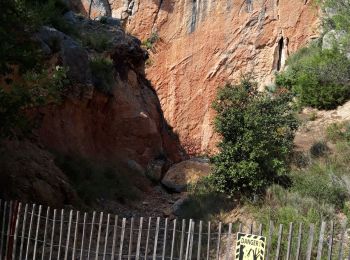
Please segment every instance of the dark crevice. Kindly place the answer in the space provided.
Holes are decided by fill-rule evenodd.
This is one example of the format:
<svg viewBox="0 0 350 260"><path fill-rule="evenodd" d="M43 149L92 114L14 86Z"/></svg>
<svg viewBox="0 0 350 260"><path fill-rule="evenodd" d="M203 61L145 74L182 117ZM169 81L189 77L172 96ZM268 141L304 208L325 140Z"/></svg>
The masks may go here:
<svg viewBox="0 0 350 260"><path fill-rule="evenodd" d="M284 39L282 36L278 43L278 52L277 56L278 54L277 65L277 71L280 71L282 67L282 60L284 45Z"/></svg>
<svg viewBox="0 0 350 260"><path fill-rule="evenodd" d="M196 6L197 0L192 0L192 13L191 17L190 32L191 33L195 31L195 29L197 21L197 10Z"/></svg>
<svg viewBox="0 0 350 260"><path fill-rule="evenodd" d="M164 0L160 0L159 3L155 16L153 21L152 28L152 32L154 32L154 28L158 19L159 14L162 7L162 5Z"/></svg>

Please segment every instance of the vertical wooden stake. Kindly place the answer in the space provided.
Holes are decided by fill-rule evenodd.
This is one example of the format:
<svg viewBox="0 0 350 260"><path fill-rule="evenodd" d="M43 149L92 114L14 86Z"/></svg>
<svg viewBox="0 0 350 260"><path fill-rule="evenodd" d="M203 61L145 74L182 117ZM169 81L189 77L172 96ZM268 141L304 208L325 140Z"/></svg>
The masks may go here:
<svg viewBox="0 0 350 260"><path fill-rule="evenodd" d="M232 235L232 223L229 223L228 239L227 240L226 256L226 260L229 260L230 258L230 254L232 247L231 249Z"/></svg>
<svg viewBox="0 0 350 260"><path fill-rule="evenodd" d="M280 224L279 228L278 241L276 252L275 260L279 260L280 251L281 245L282 236L283 232L283 224Z"/></svg>
<svg viewBox="0 0 350 260"><path fill-rule="evenodd" d="M153 218L149 217L148 226L146 238L145 253L145 260L146 260L148 256L148 252L149 238L151 226L151 219Z"/></svg>
<svg viewBox="0 0 350 260"><path fill-rule="evenodd" d="M116 245L117 233L118 217L119 216L115 215L115 219L113 231L112 247L111 258L111 260L114 260L115 256L115 249Z"/></svg>
<svg viewBox="0 0 350 260"><path fill-rule="evenodd" d="M107 259L106 258L107 249L108 241L109 230L110 220L110 214L108 214L107 217L107 224L105 234L105 241L103 255L103 260Z"/></svg>
<svg viewBox="0 0 350 260"><path fill-rule="evenodd" d="M269 232L267 240L266 256L266 260L270 260L269 259L271 252L272 239L273 235L274 227L273 221L270 221L269 226Z"/></svg>
<svg viewBox="0 0 350 260"><path fill-rule="evenodd" d="M182 260L183 256L184 239L185 235L186 224L186 220L184 218L182 221L182 227L181 238L180 245L179 260Z"/></svg>
<svg viewBox="0 0 350 260"><path fill-rule="evenodd" d="M72 260L75 260L76 251L77 241L78 231L79 225L79 221L80 213L78 210L76 213L76 218L74 234L73 248L72 253Z"/></svg>
<svg viewBox="0 0 350 260"><path fill-rule="evenodd" d="M123 245L125 233L126 220L124 217L122 221L122 225L121 236L120 241L119 256L119 260L122 260L123 249Z"/></svg>
<svg viewBox="0 0 350 260"><path fill-rule="evenodd" d="M197 260L200 260L201 252L202 235L202 225L203 225L202 221L200 221L199 226L198 241L197 256Z"/></svg>
<svg viewBox="0 0 350 260"><path fill-rule="evenodd" d="M74 211L70 210L69 217L68 228L66 242L65 251L64 260L68 260L69 247L70 241L70 235L71 231L72 219L73 212Z"/></svg>
<svg viewBox="0 0 350 260"><path fill-rule="evenodd" d="M42 205L40 205L39 208L37 222L36 228L35 239L34 246L33 259L36 259L36 255L37 247L38 237L39 231L40 221L42 209Z"/></svg>
<svg viewBox="0 0 350 260"><path fill-rule="evenodd" d="M332 259L333 247L333 239L334 227L334 223L332 220L330 223L330 232L328 246L328 255L327 260L331 260Z"/></svg>
<svg viewBox="0 0 350 260"><path fill-rule="evenodd" d="M99 223L98 228L98 235L96 245L96 247L95 260L98 260L99 254L100 243L101 235L102 224L103 218L103 212L101 212L100 215Z"/></svg>
<svg viewBox="0 0 350 260"><path fill-rule="evenodd" d="M35 212L36 205L34 204L33 203L32 208L30 220L29 227L27 242L26 252L25 259L26 260L28 260L29 254L29 250L31 235L33 220Z"/></svg>
<svg viewBox="0 0 350 260"><path fill-rule="evenodd" d="M210 241L211 237L210 239L211 233L211 223L209 220L208 225L208 231L207 246L207 255L206 259L209 260L210 258Z"/></svg>
<svg viewBox="0 0 350 260"><path fill-rule="evenodd" d="M64 209L62 209L61 212L60 227L59 241L58 248L57 260L60 260L60 255L62 243L63 231L64 215Z"/></svg>
<svg viewBox="0 0 350 260"><path fill-rule="evenodd" d="M288 238L287 253L286 260L289 260L290 259L291 251L292 238L293 230L293 224L291 221L289 228Z"/></svg>
<svg viewBox="0 0 350 260"><path fill-rule="evenodd" d="M18 205L16 221L15 227L14 240L12 254L12 259L15 260L16 251L17 247L18 228L19 224L20 215L22 204L23 203L19 203Z"/></svg>
<svg viewBox="0 0 350 260"><path fill-rule="evenodd" d="M173 224L173 231L172 240L171 251L170 260L173 260L174 252L175 241L176 233L176 229L177 219L174 219Z"/></svg>
<svg viewBox="0 0 350 260"><path fill-rule="evenodd" d="M162 260L165 260L166 247L167 233L168 222L168 218L165 219L164 232L164 236L163 245Z"/></svg>
<svg viewBox="0 0 350 260"><path fill-rule="evenodd" d="M155 236L154 243L153 256L153 260L156 260L157 254L158 237L159 233L159 227L160 219L161 218L157 217L156 226Z"/></svg>
<svg viewBox="0 0 350 260"><path fill-rule="evenodd" d="M95 221L96 216L96 212L94 211L93 213L91 226L90 233L88 248L88 252L87 259L90 260L91 244L92 246L93 233Z"/></svg>
<svg viewBox="0 0 350 260"><path fill-rule="evenodd" d="M313 243L314 229L314 224L310 224L309 236L308 243L307 251L306 256L306 260L310 260L311 259Z"/></svg>
<svg viewBox="0 0 350 260"><path fill-rule="evenodd" d="M88 213L84 212L82 233L81 243L80 256L80 260L81 260L85 259L83 257L85 256L84 252L84 248L85 234L86 222L87 218L87 214Z"/></svg>
<svg viewBox="0 0 350 260"><path fill-rule="evenodd" d="M53 224L52 231L51 235L50 248L49 260L53 259L52 258L53 253L54 237L55 230L56 216L57 212L55 208L53 214Z"/></svg>
<svg viewBox="0 0 350 260"><path fill-rule="evenodd" d="M299 260L301 251L301 247L302 235L302 223L299 224L298 238L297 245L296 256L296 260Z"/></svg>
<svg viewBox="0 0 350 260"><path fill-rule="evenodd" d="M323 243L324 239L324 235L326 223L323 221L322 221L319 237L319 242L317 252L317 260L321 260L322 254Z"/></svg>
<svg viewBox="0 0 350 260"><path fill-rule="evenodd" d="M134 219L132 216L130 223L130 228L129 241L128 256L128 260L131 260L132 249L133 241L133 229L134 223Z"/></svg>
<svg viewBox="0 0 350 260"><path fill-rule="evenodd" d="M222 224L223 223L219 222L218 236L217 245L216 255L216 259L219 260L220 256L220 251L221 235Z"/></svg>
<svg viewBox="0 0 350 260"><path fill-rule="evenodd" d="M138 235L137 244L136 255L135 260L139 260L140 256L141 241L142 233L143 221L143 217L140 218L139 228Z"/></svg>

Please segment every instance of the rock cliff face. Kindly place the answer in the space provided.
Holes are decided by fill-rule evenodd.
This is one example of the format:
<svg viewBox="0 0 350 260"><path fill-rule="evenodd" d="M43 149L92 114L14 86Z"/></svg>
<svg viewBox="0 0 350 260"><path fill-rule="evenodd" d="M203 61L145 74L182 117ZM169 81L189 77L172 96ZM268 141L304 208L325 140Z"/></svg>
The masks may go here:
<svg viewBox="0 0 350 260"><path fill-rule="evenodd" d="M158 95L166 118L171 126L177 131L184 146L195 151L213 150L216 139L211 126L213 115L211 104L218 87L227 81L232 82L238 81L242 74L253 73L255 79L263 86L271 82L275 71L281 70L288 56L299 48L318 36L318 10L313 0L160 0L110 0L110 11L112 16L123 20L127 30L141 39L147 39L153 32L159 35L160 39L155 45L151 55L151 65L147 69L147 76L155 86Z"/></svg>
<svg viewBox="0 0 350 260"><path fill-rule="evenodd" d="M136 167L145 167L153 160L160 159L171 159L174 163L181 158L180 150L175 138L171 134L163 115L157 95L145 76L144 69L144 64L147 54L140 46L141 42L134 37L128 35L118 26L104 25L98 22L83 20L77 25L79 30L87 34L95 32L97 26L103 35L109 35L112 48L102 55L111 59L113 63L113 82L110 93L103 93L93 86L94 82L94 72L90 70L89 63L98 54L91 50L87 50L74 43L73 39L68 36L49 28L44 28L39 32L38 37L43 44L50 50L53 37L60 42L57 63L69 67L68 75L73 85L68 91L68 95L60 105L55 104L40 109L42 120L41 127L37 132L40 141L52 150L65 154L78 155L84 157L117 162L126 162ZM83 78L78 76L84 74Z"/></svg>

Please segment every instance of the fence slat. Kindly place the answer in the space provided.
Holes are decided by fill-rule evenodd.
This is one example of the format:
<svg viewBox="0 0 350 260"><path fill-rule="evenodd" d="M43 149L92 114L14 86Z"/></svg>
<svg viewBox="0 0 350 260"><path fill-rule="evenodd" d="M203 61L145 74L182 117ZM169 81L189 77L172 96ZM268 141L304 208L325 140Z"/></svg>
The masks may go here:
<svg viewBox="0 0 350 260"><path fill-rule="evenodd" d="M130 225L129 243L128 254L128 260L131 260L133 240L133 231L134 219L132 216L131 220Z"/></svg>
<svg viewBox="0 0 350 260"><path fill-rule="evenodd" d="M190 243L189 256L189 260L191 260L192 259L193 247L194 233L195 223L196 222L192 221L191 234L190 239Z"/></svg>
<svg viewBox="0 0 350 260"><path fill-rule="evenodd" d="M50 215L50 207L47 207L45 223L44 232L43 242L42 249L41 260L44 260L45 250L46 245L47 233L48 223ZM14 260L14 257L13 258Z"/></svg>
<svg viewBox="0 0 350 260"><path fill-rule="evenodd" d="M32 206L31 216L30 219L29 228L27 242L26 252L25 259L26 260L28 259L29 252L30 240L32 227L34 214L35 212L36 205L34 203Z"/></svg>
<svg viewBox="0 0 350 260"><path fill-rule="evenodd" d="M276 253L275 260L279 260L280 252L282 236L283 232L283 224L280 224L279 228L278 239Z"/></svg>
<svg viewBox="0 0 350 260"><path fill-rule="evenodd" d="M176 229L177 219L174 219L173 222L173 233L172 238L171 251L170 260L173 260L174 252L175 241L176 233Z"/></svg>
<svg viewBox="0 0 350 260"><path fill-rule="evenodd" d="M124 217L122 221L122 225L121 236L120 241L119 256L119 260L123 259L122 258L123 250L123 244L124 240L125 232L126 219Z"/></svg>
<svg viewBox="0 0 350 260"><path fill-rule="evenodd" d="M107 217L107 222L105 234L105 241L103 255L103 260L107 259L106 258L107 249L108 241L109 232L110 218L110 214L108 214Z"/></svg>
<svg viewBox="0 0 350 260"><path fill-rule="evenodd" d="M230 258L231 247L232 237L232 223L229 223L228 238L227 243L226 256L226 260L229 260Z"/></svg>
<svg viewBox="0 0 350 260"><path fill-rule="evenodd" d="M83 223L82 234L81 243L80 256L80 260L83 260L84 254L84 247L85 235L86 231L85 233L86 227L87 214L88 213L84 212Z"/></svg>
<svg viewBox="0 0 350 260"><path fill-rule="evenodd" d="M53 217L53 224L52 231L51 235L50 248L49 260L53 259L52 258L53 252L54 238L55 228L56 216L57 212L55 208L54 210Z"/></svg>
<svg viewBox="0 0 350 260"><path fill-rule="evenodd" d="M36 259L36 255L37 247L38 239L39 229L41 217L42 207L42 205L40 205L39 208L37 222L36 229L34 246L33 259Z"/></svg>
<svg viewBox="0 0 350 260"><path fill-rule="evenodd" d="M313 244L314 230L314 224L310 224L310 226L308 242L306 257L306 260L310 260L311 258Z"/></svg>
<svg viewBox="0 0 350 260"><path fill-rule="evenodd" d="M293 224L291 221L289 228L288 238L287 253L286 260L289 260L290 259L291 251L292 238L293 230Z"/></svg>
<svg viewBox="0 0 350 260"><path fill-rule="evenodd" d="M58 246L58 250L57 259L60 260L60 255L62 243L63 231L64 215L64 209L62 209L61 212L60 227L59 242Z"/></svg>
<svg viewBox="0 0 350 260"><path fill-rule="evenodd" d="M7 233L5 249L5 253L4 258L7 259L8 257L8 252L10 236L10 232L12 223L11 223L13 216L13 203L14 205L13 201L10 201L9 206L9 212L7 226Z"/></svg>
<svg viewBox="0 0 350 260"><path fill-rule="evenodd" d="M66 241L65 250L64 260L67 260L68 258L69 249L70 239L71 228L72 222L73 210L70 210L69 217L68 228Z"/></svg>
<svg viewBox="0 0 350 260"><path fill-rule="evenodd" d="M347 223L348 222L344 221L342 229L341 238L340 242L339 249L338 259L341 260L343 259L343 252L344 238L346 233L346 229Z"/></svg>
<svg viewBox="0 0 350 260"><path fill-rule="evenodd" d="M322 221L319 237L319 242L317 252L317 260L321 260L322 255L323 243L324 239L324 235L326 223L323 221Z"/></svg>
<svg viewBox="0 0 350 260"><path fill-rule="evenodd" d="M207 255L206 259L209 260L210 258L209 259L210 255L210 244L211 228L211 223L209 220L208 225L208 231L207 246Z"/></svg>
<svg viewBox="0 0 350 260"><path fill-rule="evenodd" d="M14 238L12 252L12 259L15 259L16 252L17 246L17 241L18 233L19 223L20 215L22 204L23 203L20 203L18 204L17 213L15 227Z"/></svg>
<svg viewBox="0 0 350 260"><path fill-rule="evenodd" d="M159 231L159 227L160 219L161 218L157 217L156 226L155 236L154 243L153 258L153 260L156 260L157 252L158 237Z"/></svg>
<svg viewBox="0 0 350 260"><path fill-rule="evenodd" d="M263 230L263 224L260 224L259 226L258 235L261 236L262 236Z"/></svg>
<svg viewBox="0 0 350 260"><path fill-rule="evenodd" d="M302 223L299 224L298 237L297 245L296 256L296 260L299 260L301 251L301 247L302 235Z"/></svg>
<svg viewBox="0 0 350 260"><path fill-rule="evenodd" d="M6 219L7 205L7 201L5 201L4 204L3 216L2 227L1 233L0 250L0 260L2 260L3 252L3 244L5 240L5 228L6 224L5 226Z"/></svg>
<svg viewBox="0 0 350 260"><path fill-rule="evenodd" d="M221 236L222 222L219 222L218 235L217 245L216 252L216 259L219 260L220 254L220 250Z"/></svg>
<svg viewBox="0 0 350 260"><path fill-rule="evenodd" d="M137 244L136 255L135 260L139 260L140 256L141 241L142 235L143 219L143 217L140 217L139 229L138 234Z"/></svg>
<svg viewBox="0 0 350 260"><path fill-rule="evenodd" d="M253 234L254 222L251 222L249 226L249 234Z"/></svg>
<svg viewBox="0 0 350 260"><path fill-rule="evenodd" d="M198 241L197 256L197 260L200 260L201 253L201 249L202 235L202 228L203 222L201 221L200 220L199 225Z"/></svg>
<svg viewBox="0 0 350 260"><path fill-rule="evenodd" d="M191 228L192 224L192 219L190 219L189 222L189 224L187 236L186 251L185 256L185 260L188 260L189 251L190 241Z"/></svg>
<svg viewBox="0 0 350 260"><path fill-rule="evenodd" d="M116 246L117 234L118 217L119 216L115 215L115 219L113 231L112 247L111 258L111 260L114 260L115 256L115 250Z"/></svg>
<svg viewBox="0 0 350 260"><path fill-rule="evenodd" d="M243 228L242 222L241 224L240 222L238 232L242 232Z"/></svg>
<svg viewBox="0 0 350 260"><path fill-rule="evenodd" d="M103 212L100 212L100 216L99 220L98 231L96 245L95 260L98 260L99 254L100 243L101 235L102 224L103 218Z"/></svg>
<svg viewBox="0 0 350 260"><path fill-rule="evenodd" d="M21 239L20 246L20 250L19 259L22 259L23 249L24 242L25 230L27 217L28 209L28 204L25 205L24 216L22 228Z"/></svg>
<svg viewBox="0 0 350 260"><path fill-rule="evenodd" d="M78 210L76 213L76 220L75 224L74 237L73 245L72 254L72 259L75 260L76 248L77 241L78 231L79 223L80 213Z"/></svg>
<svg viewBox="0 0 350 260"><path fill-rule="evenodd" d="M89 260L90 258L91 247L92 243L93 233L95 221L96 213L94 210L93 213L91 225L90 234L88 247L87 258Z"/></svg>
<svg viewBox="0 0 350 260"><path fill-rule="evenodd" d="M168 222L168 218L165 219L164 230L164 234L163 245L162 260L165 260L166 247L167 239L167 232Z"/></svg>
<svg viewBox="0 0 350 260"><path fill-rule="evenodd" d="M152 218L150 217L149 216L148 225L146 238L145 253L145 257L143 258L147 259L148 255L148 252L149 238L151 226L151 222Z"/></svg>
<svg viewBox="0 0 350 260"><path fill-rule="evenodd" d="M331 260L333 251L333 239L334 227L334 223L332 220L330 223L330 232L328 244L328 254L327 259L330 260Z"/></svg>
<svg viewBox="0 0 350 260"><path fill-rule="evenodd" d="M179 260L182 260L183 255L184 239L185 236L186 222L184 218L182 221L182 229L181 234L180 247L179 256Z"/></svg>
<svg viewBox="0 0 350 260"><path fill-rule="evenodd" d="M267 240L266 256L266 260L268 260L270 255L271 248L272 242L272 238L274 227L273 223L274 222L270 221L269 226L269 232Z"/></svg>

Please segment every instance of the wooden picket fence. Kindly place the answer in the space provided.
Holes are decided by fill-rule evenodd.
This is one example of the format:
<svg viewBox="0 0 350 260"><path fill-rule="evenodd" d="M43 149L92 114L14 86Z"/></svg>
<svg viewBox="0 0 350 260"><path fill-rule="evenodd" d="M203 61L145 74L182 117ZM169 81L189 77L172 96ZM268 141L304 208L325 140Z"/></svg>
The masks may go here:
<svg viewBox="0 0 350 260"><path fill-rule="evenodd" d="M287 259L285 260L298 259L350 259L348 231L345 223L340 224L332 221L326 222L322 221L319 227L312 224L304 228L302 223L295 224L291 222L287 228L280 224L277 229L272 222L267 226L251 224L245 225L239 223L229 224L205 222L201 221L155 218L120 218L116 215L92 212L90 214L72 210L59 210L39 205L4 201L0 201L0 260L21 259L46 259L87 259L120 260L124 259L185 260L193 259L202 260L216 259L227 260L235 258L236 232L243 232L258 235L263 235L267 237L267 242L265 259L270 260Z"/></svg>

